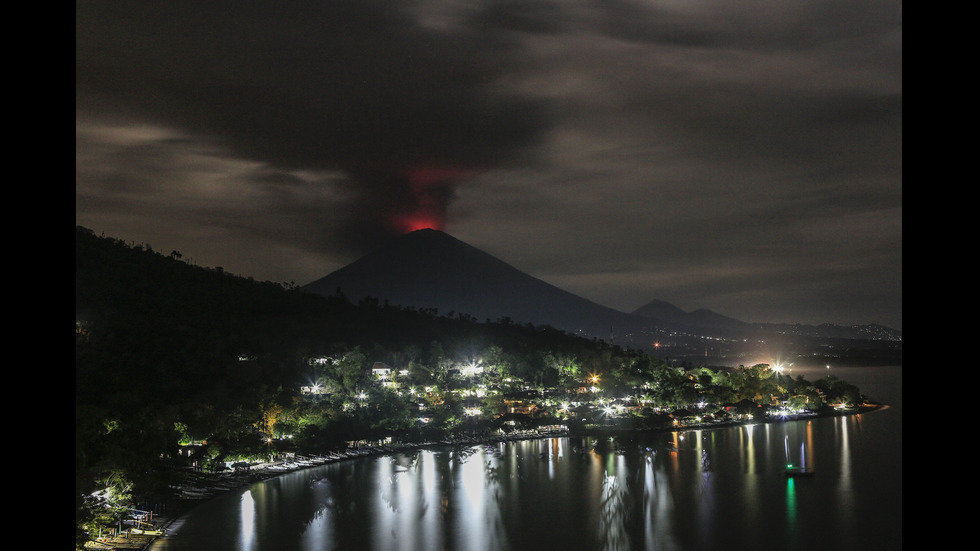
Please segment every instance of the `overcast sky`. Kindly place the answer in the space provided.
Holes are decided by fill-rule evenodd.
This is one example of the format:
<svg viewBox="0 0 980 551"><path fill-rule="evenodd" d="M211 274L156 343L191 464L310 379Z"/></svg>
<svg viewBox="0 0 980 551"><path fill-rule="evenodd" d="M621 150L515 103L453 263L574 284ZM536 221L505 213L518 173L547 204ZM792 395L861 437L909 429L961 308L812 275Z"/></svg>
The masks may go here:
<svg viewBox="0 0 980 551"><path fill-rule="evenodd" d="M902 4L900 0L477 0L191 1L144 2L92 0L76 3L76 223L104 235L150 246L165 254L175 249L193 263L263 280L306 284L358 258L400 231L423 226L438 227L536 277L607 306L629 312L657 298L688 311L703 307L744 321L902 325Z"/></svg>

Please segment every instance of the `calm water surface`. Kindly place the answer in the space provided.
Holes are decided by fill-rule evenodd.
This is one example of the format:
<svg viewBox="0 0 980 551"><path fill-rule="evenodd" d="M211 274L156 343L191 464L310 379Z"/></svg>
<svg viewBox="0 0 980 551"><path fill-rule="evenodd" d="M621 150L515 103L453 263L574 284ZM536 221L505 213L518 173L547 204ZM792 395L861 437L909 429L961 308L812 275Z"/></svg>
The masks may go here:
<svg viewBox="0 0 980 551"><path fill-rule="evenodd" d="M856 384L868 395L891 405L885 410L861 415L697 431L651 433L623 438L555 438L452 449L437 449L336 463L280 476L204 503L175 525L175 533L156 542L151 550L279 551L360 550L607 550L876 549L902 549L901 367L883 368L837 368L826 372L799 370L810 381L829 373ZM788 454L797 463L802 455L816 476L794 479L783 476Z"/></svg>

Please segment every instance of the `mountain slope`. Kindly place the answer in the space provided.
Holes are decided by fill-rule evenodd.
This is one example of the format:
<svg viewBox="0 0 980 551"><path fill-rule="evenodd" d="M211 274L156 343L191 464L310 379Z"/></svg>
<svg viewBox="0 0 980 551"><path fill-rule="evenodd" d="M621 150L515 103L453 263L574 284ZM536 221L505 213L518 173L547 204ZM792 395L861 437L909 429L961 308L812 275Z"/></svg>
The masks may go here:
<svg viewBox="0 0 980 551"><path fill-rule="evenodd" d="M526 274L502 261L441 231L425 229L406 234L385 247L367 255L349 265L305 286L304 290L326 296L335 295L338 290L354 302L368 296L397 305L422 309L435 308L442 314L454 313L471 315L478 320L509 318L515 322L548 325L570 332L608 339L612 332L627 331L637 322L629 315L587 300Z"/></svg>
<svg viewBox="0 0 980 551"><path fill-rule="evenodd" d="M864 343L852 342L846 344L852 355L855 346L870 347L875 354L881 346L868 339L872 335L855 330L831 333L805 326L750 324L703 309L688 313L663 301L654 301L632 313L625 313L595 303L528 275L500 260L441 231L426 229L403 235L384 247L301 288L307 292L330 297L340 293L354 303L368 297L396 306L426 310L435 309L441 315L467 315L479 322L509 320L515 323L545 326L631 348L651 350L677 358L697 358L698 362L710 361L733 363L760 356L760 348L783 348L783 355L797 354L811 358L843 345L822 340L852 334ZM900 337L896 345L887 344L885 353L890 363L901 363Z"/></svg>

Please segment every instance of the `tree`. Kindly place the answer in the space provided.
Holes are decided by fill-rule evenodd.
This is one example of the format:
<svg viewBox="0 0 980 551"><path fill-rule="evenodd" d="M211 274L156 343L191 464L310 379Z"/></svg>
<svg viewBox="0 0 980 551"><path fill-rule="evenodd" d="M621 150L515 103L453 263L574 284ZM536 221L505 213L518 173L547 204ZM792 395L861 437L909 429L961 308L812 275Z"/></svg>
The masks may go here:
<svg viewBox="0 0 980 551"><path fill-rule="evenodd" d="M347 392L352 393L357 391L364 386L366 375L365 371L366 359L365 355L360 351L359 347L355 347L353 350L345 354L338 363L336 371L338 381Z"/></svg>
<svg viewBox="0 0 980 551"><path fill-rule="evenodd" d="M262 403L260 407L261 415L260 419L255 424L256 428L267 435L270 440L274 438L276 425L283 412L283 407L275 401L267 400Z"/></svg>
<svg viewBox="0 0 980 551"><path fill-rule="evenodd" d="M577 358L569 354L547 351L544 356L544 363L546 368L555 372L560 386L566 387L573 386L577 386L579 380L581 376L581 369L580 364Z"/></svg>
<svg viewBox="0 0 980 551"><path fill-rule="evenodd" d="M96 484L102 489L96 493L85 495L83 501L76 514L76 545L83 544L90 537L96 537L105 531L113 528L129 516L133 484L119 469L112 469L102 473L96 480Z"/></svg>

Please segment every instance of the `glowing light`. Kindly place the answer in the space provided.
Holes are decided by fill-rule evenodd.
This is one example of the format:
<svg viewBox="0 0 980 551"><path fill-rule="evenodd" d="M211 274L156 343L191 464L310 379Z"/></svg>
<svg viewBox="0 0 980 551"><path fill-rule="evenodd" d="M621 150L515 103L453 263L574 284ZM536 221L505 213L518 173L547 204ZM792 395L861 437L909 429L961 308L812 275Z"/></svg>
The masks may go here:
<svg viewBox="0 0 980 551"><path fill-rule="evenodd" d="M411 213L411 214L395 217L393 224L396 230L402 233L408 233L419 230L426 229L431 229L442 230L445 224L444 218L438 216L422 213Z"/></svg>
<svg viewBox="0 0 980 551"><path fill-rule="evenodd" d="M411 204L404 205L405 210L392 218L390 223L395 230L404 233L425 229L443 230L445 224L448 204L453 194L454 183L469 175L471 171L455 167L434 165L409 167L403 173L410 189L412 199Z"/></svg>
<svg viewBox="0 0 980 551"><path fill-rule="evenodd" d="M242 495L241 500L240 514L241 524L241 548L246 549L251 548L255 533L255 502L250 490L248 490Z"/></svg>
<svg viewBox="0 0 980 551"><path fill-rule="evenodd" d="M468 364L463 367L461 371L464 376L473 376L480 373L484 373L484 369L482 365L482 360L478 361L472 361Z"/></svg>

